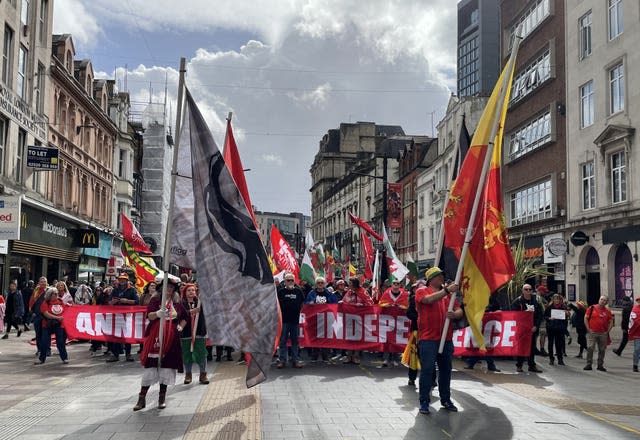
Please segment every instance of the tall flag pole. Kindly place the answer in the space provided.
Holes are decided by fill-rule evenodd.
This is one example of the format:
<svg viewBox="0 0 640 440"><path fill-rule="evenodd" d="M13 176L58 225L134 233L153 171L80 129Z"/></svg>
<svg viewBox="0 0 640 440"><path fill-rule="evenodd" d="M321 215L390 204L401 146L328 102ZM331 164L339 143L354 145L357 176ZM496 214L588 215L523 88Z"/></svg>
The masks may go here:
<svg viewBox="0 0 640 440"><path fill-rule="evenodd" d="M495 150L500 152L503 132L516 58L521 38L516 36L510 57L497 82L480 119L469 150L456 181L451 190L444 214L443 222L447 222L445 229L445 240L449 247L456 252L459 262L455 279L456 284L461 285L463 271L471 242L475 235L481 240L484 234L475 234L474 227L481 199L486 191L487 176ZM466 309L471 301L472 313L467 312L467 317L472 316L474 320L470 325L480 347L484 349L483 336L479 330L483 314L477 319L478 313L477 308L481 302L477 299L472 299L467 295L464 300ZM446 317L439 348L439 353L443 351L451 319ZM452 312L455 300L452 295L447 309ZM467 195L476 193L472 204ZM506 247L510 257L510 248ZM467 289L462 285L463 292ZM464 240L461 232L464 231ZM488 209L484 205L483 210Z"/></svg>
<svg viewBox="0 0 640 440"><path fill-rule="evenodd" d="M168 216L165 233L163 260L163 268L164 274L162 290L161 309L166 309L168 280L170 265L170 259L171 239L173 232L173 214L175 201L176 179L177 174L178 154L180 143L180 135L184 89L184 80L186 69L186 61L184 57L181 57L180 62L177 109L176 120L176 136L173 154L171 181ZM158 370L162 365L165 319L161 318L159 326L159 347Z"/></svg>

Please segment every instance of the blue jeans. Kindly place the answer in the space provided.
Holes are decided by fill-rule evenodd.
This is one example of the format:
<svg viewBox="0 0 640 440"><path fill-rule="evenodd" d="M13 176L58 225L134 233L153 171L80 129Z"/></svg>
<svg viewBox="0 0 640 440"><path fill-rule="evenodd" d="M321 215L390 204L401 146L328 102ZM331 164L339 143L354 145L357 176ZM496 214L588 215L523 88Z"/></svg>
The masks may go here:
<svg viewBox="0 0 640 440"><path fill-rule="evenodd" d="M633 362L633 366L637 366L639 365L640 357L640 339L634 339L634 343Z"/></svg>
<svg viewBox="0 0 640 440"><path fill-rule="evenodd" d="M63 327L59 325L52 329L46 327L42 329L42 342L40 348L39 360L43 363L45 362L47 355L48 348L50 347L51 341L51 333L55 334L56 338L56 346L58 350L61 360L66 361L68 357L66 349L66 342L67 336L65 331Z"/></svg>
<svg viewBox="0 0 640 440"><path fill-rule="evenodd" d="M450 386L452 365L453 347L452 341L447 341L444 346L443 353L439 355L438 351L440 340L420 340L418 343L418 350L421 364L419 390L419 397L420 403L429 402L433 379L434 369L437 361L438 369L438 388L440 396L440 402L450 402Z"/></svg>
<svg viewBox="0 0 640 440"><path fill-rule="evenodd" d="M286 362L288 349L287 344L287 340L290 339L291 341L291 351L292 355L291 362L298 362L299 352L298 332L299 324L297 323L283 323L281 336L279 346L279 362Z"/></svg>

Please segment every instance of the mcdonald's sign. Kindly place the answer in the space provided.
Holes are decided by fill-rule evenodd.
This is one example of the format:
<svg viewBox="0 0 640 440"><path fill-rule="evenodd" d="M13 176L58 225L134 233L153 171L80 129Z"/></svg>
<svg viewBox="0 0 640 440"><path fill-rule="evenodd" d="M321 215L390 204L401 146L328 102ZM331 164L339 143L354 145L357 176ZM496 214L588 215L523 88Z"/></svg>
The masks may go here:
<svg viewBox="0 0 640 440"><path fill-rule="evenodd" d="M99 237L100 237L99 231L95 229L76 229L74 237L74 247L91 248L98 248L100 241Z"/></svg>

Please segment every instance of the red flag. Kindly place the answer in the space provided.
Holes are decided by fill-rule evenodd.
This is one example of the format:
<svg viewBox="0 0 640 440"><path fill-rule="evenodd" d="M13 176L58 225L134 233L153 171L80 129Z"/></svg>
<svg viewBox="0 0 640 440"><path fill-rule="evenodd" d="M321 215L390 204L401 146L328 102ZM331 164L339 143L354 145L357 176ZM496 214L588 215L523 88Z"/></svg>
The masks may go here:
<svg viewBox="0 0 640 440"><path fill-rule="evenodd" d="M224 161L244 201L257 229L259 229L255 218L244 173L244 169L242 164L234 137L230 119L227 119L227 127L223 155Z"/></svg>
<svg viewBox="0 0 640 440"><path fill-rule="evenodd" d="M374 238L379 241L383 241L383 237L375 232L370 225L363 220L349 212L349 216L352 222L358 226L363 229L370 235Z"/></svg>
<svg viewBox="0 0 640 440"><path fill-rule="evenodd" d="M274 261L280 270L285 270L292 273L298 283L299 267L293 251L288 243L274 224L272 224L270 239L272 248L273 257Z"/></svg>
<svg viewBox="0 0 640 440"><path fill-rule="evenodd" d="M375 256L374 254L373 247L371 240L364 232L361 232L361 241L363 249L363 253L365 262L364 267L364 275L366 279L371 280L373 277L373 273L372 269Z"/></svg>
<svg viewBox="0 0 640 440"><path fill-rule="evenodd" d="M129 218L122 211L121 216L122 231L124 240L130 244L136 252L141 253L148 254L152 254L151 249L147 245L135 226Z"/></svg>

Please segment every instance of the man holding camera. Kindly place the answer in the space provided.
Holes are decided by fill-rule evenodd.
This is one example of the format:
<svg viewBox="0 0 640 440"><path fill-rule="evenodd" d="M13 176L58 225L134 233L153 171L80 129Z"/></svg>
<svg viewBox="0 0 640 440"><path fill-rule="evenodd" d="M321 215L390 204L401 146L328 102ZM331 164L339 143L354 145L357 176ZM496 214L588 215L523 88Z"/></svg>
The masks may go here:
<svg viewBox="0 0 640 440"><path fill-rule="evenodd" d="M450 294L454 294L459 289L456 284L445 285L443 271L437 267L432 267L425 272L427 286L418 288L415 295L415 301L418 314L418 348L421 366L419 388L420 414L429 414L430 395L434 369L437 361L439 374L438 381L438 386L441 404L444 409L454 412L458 411L457 407L451 401L450 390L453 350L452 336L453 332L453 326L448 326L443 352L438 354L439 346L446 318L453 320L462 319L463 312L459 303L455 302L453 310L449 311Z"/></svg>

